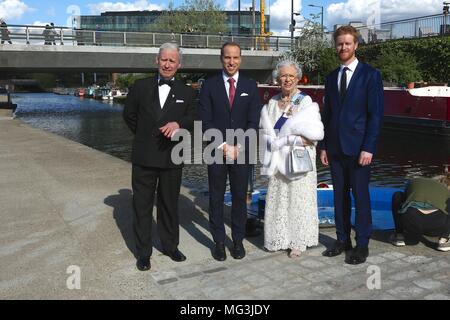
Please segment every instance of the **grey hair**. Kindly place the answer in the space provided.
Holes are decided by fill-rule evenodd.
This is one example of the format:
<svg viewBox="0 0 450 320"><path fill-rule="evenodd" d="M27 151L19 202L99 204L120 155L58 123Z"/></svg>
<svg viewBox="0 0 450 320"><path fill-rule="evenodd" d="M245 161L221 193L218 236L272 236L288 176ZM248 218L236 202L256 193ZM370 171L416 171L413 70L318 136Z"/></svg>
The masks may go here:
<svg viewBox="0 0 450 320"><path fill-rule="evenodd" d="M163 51L166 50L170 50L177 51L179 57L179 61L181 64L182 60L182 52L177 43L169 42L162 44L159 49L158 55L158 59Z"/></svg>
<svg viewBox="0 0 450 320"><path fill-rule="evenodd" d="M278 79L280 75L279 72L281 68L287 66L291 66L295 68L296 70L298 79L301 79L302 77L302 72L301 68L297 62L298 61L292 60L294 59L286 58L288 59L284 59L278 62L272 74L275 79Z"/></svg>

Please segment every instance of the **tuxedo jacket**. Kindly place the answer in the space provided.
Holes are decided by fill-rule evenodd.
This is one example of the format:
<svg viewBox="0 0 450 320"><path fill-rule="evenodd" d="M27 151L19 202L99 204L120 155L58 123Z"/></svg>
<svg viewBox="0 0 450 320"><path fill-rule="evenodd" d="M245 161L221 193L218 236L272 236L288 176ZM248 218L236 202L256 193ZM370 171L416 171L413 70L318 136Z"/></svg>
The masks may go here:
<svg viewBox="0 0 450 320"><path fill-rule="evenodd" d="M257 130L259 125L260 112L262 106L256 82L249 79L240 73L236 87L235 96L232 107L230 105L223 78L223 72L219 73L209 78L203 83L199 100L199 109L203 131L213 128L220 130L223 136L225 142L227 129L241 129L245 131L249 129ZM247 153L249 148L246 148Z"/></svg>
<svg viewBox="0 0 450 320"><path fill-rule="evenodd" d="M175 80L162 109L160 105L158 85L158 77L137 80L128 95L123 113L124 120L130 129L134 134L132 153L132 163L143 166L161 168L176 168L182 166L173 164L171 157L171 152L174 145L178 143L167 138L160 132L159 128L165 125L169 122L177 122L181 128L187 129L191 129L196 118L195 98L196 94L194 90L186 85L181 81Z"/></svg>
<svg viewBox="0 0 450 320"><path fill-rule="evenodd" d="M339 68L335 69L331 74L327 76L325 86L325 98L324 107L322 111L322 119L325 130L325 137L319 144L319 149L326 150L328 154L337 154L342 151L345 155L352 156L358 156L362 150L374 154L376 150L376 146L382 124L384 109L384 98L382 78L380 72L367 64L360 61L357 66L348 86L344 100L341 101L338 86L337 87Z"/></svg>

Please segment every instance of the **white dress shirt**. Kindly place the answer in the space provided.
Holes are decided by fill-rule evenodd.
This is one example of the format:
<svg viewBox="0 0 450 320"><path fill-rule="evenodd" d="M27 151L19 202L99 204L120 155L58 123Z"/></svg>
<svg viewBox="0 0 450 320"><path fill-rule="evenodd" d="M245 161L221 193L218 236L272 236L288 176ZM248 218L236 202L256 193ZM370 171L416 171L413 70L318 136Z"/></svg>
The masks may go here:
<svg viewBox="0 0 450 320"><path fill-rule="evenodd" d="M227 96L228 98L229 96L229 91L230 85L228 81L228 80L230 77L224 72L222 72L224 82L226 90ZM239 71L231 77L234 78L235 82L234 85L236 90L239 76Z"/></svg>
<svg viewBox="0 0 450 320"><path fill-rule="evenodd" d="M160 106L162 110L168 96L171 89L171 87L170 86L166 84L159 86L159 80L161 79L159 75L158 78L158 86L159 96ZM170 79L173 80L174 80L174 78Z"/></svg>
<svg viewBox="0 0 450 320"><path fill-rule="evenodd" d="M340 70L338 74L337 85L338 83L338 88L340 91L340 83L343 70L344 67L346 67L349 69L346 71L347 77L347 88L359 62L358 59L355 59L354 61L347 66L343 65L340 66Z"/></svg>

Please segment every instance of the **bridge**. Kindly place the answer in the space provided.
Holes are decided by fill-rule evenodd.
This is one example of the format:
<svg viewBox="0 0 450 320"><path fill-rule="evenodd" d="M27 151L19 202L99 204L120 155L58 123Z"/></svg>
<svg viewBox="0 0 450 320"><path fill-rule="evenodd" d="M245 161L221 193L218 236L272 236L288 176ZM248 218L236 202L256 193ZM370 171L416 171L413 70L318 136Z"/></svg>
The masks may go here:
<svg viewBox="0 0 450 320"><path fill-rule="evenodd" d="M60 27L54 29L54 33L50 36L44 27L13 25L9 27L13 44L6 44L0 45L0 72L78 72L111 72L128 73L151 72L156 71L155 59L160 45L166 42L176 42L182 49L183 55L182 68L183 72L208 72L221 69L220 56L220 46L227 41L233 41L239 43L242 48L242 61L241 70L247 70L256 79L263 81L268 79L275 64L282 52L290 48L290 38L282 37L253 37L210 35L136 32L120 32L89 30L78 30ZM53 42L57 45L44 45Z"/></svg>

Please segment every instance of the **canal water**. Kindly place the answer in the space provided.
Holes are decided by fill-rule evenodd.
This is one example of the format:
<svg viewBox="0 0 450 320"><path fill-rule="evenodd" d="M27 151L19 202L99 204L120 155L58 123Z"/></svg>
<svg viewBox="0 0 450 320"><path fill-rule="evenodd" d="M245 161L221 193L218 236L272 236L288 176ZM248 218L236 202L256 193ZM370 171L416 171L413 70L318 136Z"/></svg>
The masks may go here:
<svg viewBox="0 0 450 320"><path fill-rule="evenodd" d="M28 94L13 94L12 99L18 106L15 116L29 125L54 133L130 162L132 135L122 119L123 105L115 103L98 101L90 99L82 99L72 96L57 95L49 93L32 93ZM444 163L450 163L450 138L413 133L384 130L381 135L377 154L374 160L371 185L376 186L403 187L406 180L414 176L432 176L442 173ZM183 172L183 185L201 192L208 190L206 165L187 165ZM331 183L329 170L318 163L318 182ZM267 187L267 180L259 175L257 169L255 187Z"/></svg>

